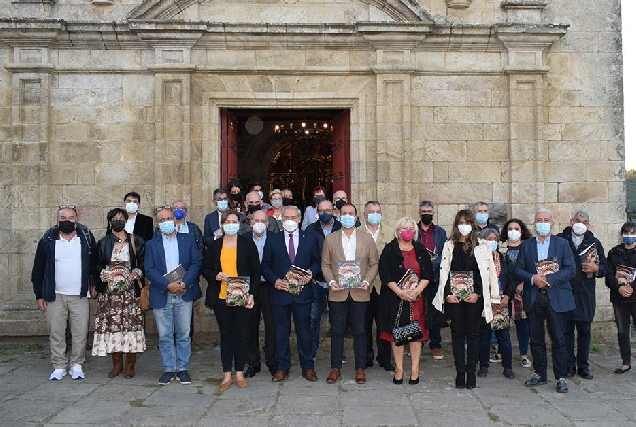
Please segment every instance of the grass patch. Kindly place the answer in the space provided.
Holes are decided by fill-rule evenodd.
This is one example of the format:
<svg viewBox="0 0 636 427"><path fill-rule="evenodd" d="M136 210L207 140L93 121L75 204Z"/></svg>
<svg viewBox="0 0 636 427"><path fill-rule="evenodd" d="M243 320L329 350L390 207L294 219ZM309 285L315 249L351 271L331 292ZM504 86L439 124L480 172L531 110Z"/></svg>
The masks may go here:
<svg viewBox="0 0 636 427"><path fill-rule="evenodd" d="M500 421L500 417L497 415L489 411L487 413L490 420L494 422L498 422Z"/></svg>
<svg viewBox="0 0 636 427"><path fill-rule="evenodd" d="M539 394L539 392L536 388L532 387L528 389L530 390L530 391L535 394Z"/></svg>
<svg viewBox="0 0 636 427"><path fill-rule="evenodd" d="M41 343L36 341L31 342L23 343L5 343L0 346L0 356L11 356L24 354L24 353L45 351L45 345Z"/></svg>
<svg viewBox="0 0 636 427"><path fill-rule="evenodd" d="M601 352L601 348L597 345L592 345L590 348L590 352L595 353L599 353Z"/></svg>

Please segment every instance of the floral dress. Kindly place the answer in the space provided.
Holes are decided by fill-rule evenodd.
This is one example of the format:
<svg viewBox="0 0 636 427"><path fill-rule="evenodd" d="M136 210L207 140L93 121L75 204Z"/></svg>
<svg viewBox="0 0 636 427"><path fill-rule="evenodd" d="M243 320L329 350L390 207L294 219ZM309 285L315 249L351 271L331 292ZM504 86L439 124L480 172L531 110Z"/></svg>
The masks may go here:
<svg viewBox="0 0 636 427"><path fill-rule="evenodd" d="M128 283L125 279L130 273L130 262L129 245L125 244L121 249L113 248L111 263L100 274L101 281L108 282L106 292L99 294L97 301L97 313L95 321L94 339L92 352L92 356L105 356L110 353L118 352L131 353L138 353L146 350L143 313L139 306L139 297L135 297L135 288L134 283ZM135 269L140 278L141 270Z"/></svg>

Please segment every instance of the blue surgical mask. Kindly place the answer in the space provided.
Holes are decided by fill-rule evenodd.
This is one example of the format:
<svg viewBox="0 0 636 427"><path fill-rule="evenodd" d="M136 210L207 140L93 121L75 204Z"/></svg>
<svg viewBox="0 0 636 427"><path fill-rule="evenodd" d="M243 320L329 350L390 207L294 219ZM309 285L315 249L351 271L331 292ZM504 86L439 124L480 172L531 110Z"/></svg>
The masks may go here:
<svg viewBox="0 0 636 427"><path fill-rule="evenodd" d="M224 211L228 209L228 200L218 200L217 202L216 200L217 209L221 211Z"/></svg>
<svg viewBox="0 0 636 427"><path fill-rule="evenodd" d="M271 201L271 203L272 207L277 209L283 206L283 200L281 199L275 199Z"/></svg>
<svg viewBox="0 0 636 427"><path fill-rule="evenodd" d="M355 216L347 215L343 215L340 217L340 221L345 229L347 229L351 228L355 226L356 220Z"/></svg>
<svg viewBox="0 0 636 427"><path fill-rule="evenodd" d="M264 195L262 191L259 190L258 192L260 200L262 200Z"/></svg>
<svg viewBox="0 0 636 427"><path fill-rule="evenodd" d="M475 215L476 221L476 222L480 224L486 224L489 218L489 214L487 213L478 213Z"/></svg>
<svg viewBox="0 0 636 427"><path fill-rule="evenodd" d="M184 219L186 215L186 211L180 208L175 208L173 211L173 212L175 219L180 220Z"/></svg>
<svg viewBox="0 0 636 427"><path fill-rule="evenodd" d="M175 231L175 222L173 221L166 221L159 224L160 231L167 236Z"/></svg>
<svg viewBox="0 0 636 427"><path fill-rule="evenodd" d="M332 214L324 213L323 213L319 215L319 219L321 223L326 224L327 224L332 220L333 216Z"/></svg>
<svg viewBox="0 0 636 427"><path fill-rule="evenodd" d="M545 236L549 234L551 230L551 225L552 224L543 222L541 223L536 223L535 225L535 229L537 233L541 236Z"/></svg>
<svg viewBox="0 0 636 427"><path fill-rule="evenodd" d="M382 216L381 217L381 213L370 213L369 215L368 213L367 220L368 222L373 225L377 225L380 224Z"/></svg>
<svg viewBox="0 0 636 427"><path fill-rule="evenodd" d="M497 241L487 241L488 246L489 245L491 252L495 252L497 250L498 246L498 245Z"/></svg>
<svg viewBox="0 0 636 427"><path fill-rule="evenodd" d="M623 235L622 238L623 243L626 245L633 245L636 241L636 235Z"/></svg>
<svg viewBox="0 0 636 427"><path fill-rule="evenodd" d="M239 229L239 224L234 223L230 223L228 224L224 224L223 227L224 233L231 236L237 234Z"/></svg>

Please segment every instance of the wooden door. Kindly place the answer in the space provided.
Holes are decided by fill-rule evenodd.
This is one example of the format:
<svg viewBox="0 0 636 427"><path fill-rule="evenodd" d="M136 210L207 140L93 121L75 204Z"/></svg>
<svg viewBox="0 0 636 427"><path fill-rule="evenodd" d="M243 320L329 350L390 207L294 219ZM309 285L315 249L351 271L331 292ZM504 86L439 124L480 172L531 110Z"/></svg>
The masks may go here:
<svg viewBox="0 0 636 427"><path fill-rule="evenodd" d="M332 172L333 192L340 190L344 190L347 194L351 202L352 198L351 196L350 149L350 110L345 110L332 120L333 127L332 144Z"/></svg>
<svg viewBox="0 0 636 427"><path fill-rule="evenodd" d="M233 179L238 179L238 142L237 121L227 109L221 109L221 178L220 187L223 188Z"/></svg>

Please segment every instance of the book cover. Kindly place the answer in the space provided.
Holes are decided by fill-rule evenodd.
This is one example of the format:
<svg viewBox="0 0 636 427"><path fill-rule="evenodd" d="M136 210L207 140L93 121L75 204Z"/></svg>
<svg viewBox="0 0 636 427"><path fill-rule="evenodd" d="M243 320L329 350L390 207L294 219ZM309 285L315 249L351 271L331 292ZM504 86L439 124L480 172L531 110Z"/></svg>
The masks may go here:
<svg viewBox="0 0 636 427"><path fill-rule="evenodd" d="M397 282L397 286L401 289L406 290L412 290L416 288L419 284L420 279L419 278L412 269L408 269L401 279ZM419 297L415 300L419 299Z"/></svg>
<svg viewBox="0 0 636 427"><path fill-rule="evenodd" d="M490 324L492 330L498 330L505 329L510 327L510 316L509 312L508 305L504 305L500 303L492 303L491 306L492 306L493 318Z"/></svg>
<svg viewBox="0 0 636 427"><path fill-rule="evenodd" d="M283 280L287 281L288 287L288 292L293 295L299 295L304 287L309 281L311 277L311 272L309 271L294 265L292 265L286 274Z"/></svg>
<svg viewBox="0 0 636 427"><path fill-rule="evenodd" d="M553 274L559 271L559 265L557 261L553 258L547 258L537 262L536 267L537 273L542 275Z"/></svg>
<svg viewBox="0 0 636 427"><path fill-rule="evenodd" d="M584 249L579 253L579 258L582 263L589 263L594 262L598 267L599 263L599 259L598 252L595 246L595 244L591 244ZM585 275L587 278L591 278L595 275L593 273L589 273Z"/></svg>
<svg viewBox="0 0 636 427"><path fill-rule="evenodd" d="M467 300L470 296L474 294L474 280L472 271L452 271L450 274L450 291L458 300L463 301Z"/></svg>
<svg viewBox="0 0 636 427"><path fill-rule="evenodd" d="M349 260L347 261L338 261L338 284L340 288L360 288L362 280L360 270L360 260Z"/></svg>
<svg viewBox="0 0 636 427"><path fill-rule="evenodd" d="M119 263L114 263L105 267L108 272L108 291L111 293L123 292L129 289L130 285L126 279L130 273L130 269L126 265Z"/></svg>
<svg viewBox="0 0 636 427"><path fill-rule="evenodd" d="M177 267L171 271L163 275L163 277L167 279L171 282L173 282L181 280L185 277L186 273L186 271L180 263Z"/></svg>
<svg viewBox="0 0 636 427"><path fill-rule="evenodd" d="M636 268L622 265L617 265L615 276L620 286L621 285L628 285L632 286L633 283L636 278Z"/></svg>
<svg viewBox="0 0 636 427"><path fill-rule="evenodd" d="M239 277L228 277L227 284L226 305L233 307L239 306L241 307L247 304L249 296L250 278L246 276L241 276Z"/></svg>

